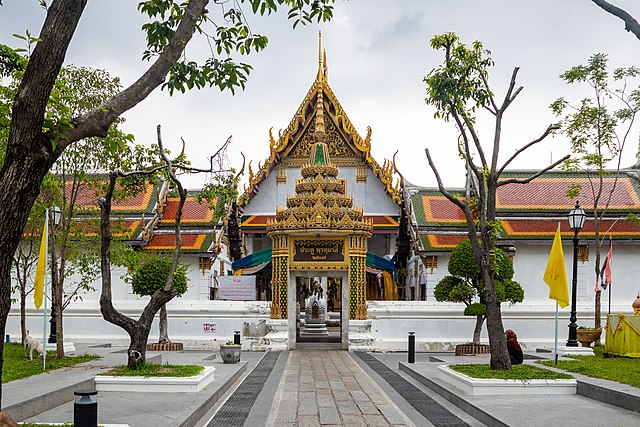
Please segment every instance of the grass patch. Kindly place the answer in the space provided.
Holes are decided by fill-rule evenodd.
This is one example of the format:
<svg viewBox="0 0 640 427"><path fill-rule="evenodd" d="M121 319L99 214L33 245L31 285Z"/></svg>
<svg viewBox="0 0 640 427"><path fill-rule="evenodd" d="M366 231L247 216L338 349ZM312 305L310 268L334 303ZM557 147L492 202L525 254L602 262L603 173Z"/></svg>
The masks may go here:
<svg viewBox="0 0 640 427"><path fill-rule="evenodd" d="M130 369L123 365L112 369L98 375L123 376L161 377L189 377L198 375L202 373L204 369L204 366L192 365L169 365L145 364L134 370Z"/></svg>
<svg viewBox="0 0 640 427"><path fill-rule="evenodd" d="M24 355L24 348L21 344L15 343L5 343L3 354L2 383L5 383L45 372L42 368L42 359L34 356L34 360L29 360L29 357ZM76 356L68 356L58 360L54 351L47 351L46 372L52 371L58 369L97 359L100 356L87 354Z"/></svg>
<svg viewBox="0 0 640 427"><path fill-rule="evenodd" d="M519 365L513 365L511 370L492 370L488 364L469 364L465 365L450 365L449 368L457 372L473 378L482 379L491 379L514 380L527 381L537 379L555 380L558 379L573 379L571 375L556 372L535 366L525 364Z"/></svg>
<svg viewBox="0 0 640 427"><path fill-rule="evenodd" d="M559 360L557 365L553 365L553 361L537 361L537 363L596 378L606 379L640 388L640 360L629 358L604 358L603 354L604 346L596 346L594 349L595 356L585 356L573 355L569 356L572 360Z"/></svg>

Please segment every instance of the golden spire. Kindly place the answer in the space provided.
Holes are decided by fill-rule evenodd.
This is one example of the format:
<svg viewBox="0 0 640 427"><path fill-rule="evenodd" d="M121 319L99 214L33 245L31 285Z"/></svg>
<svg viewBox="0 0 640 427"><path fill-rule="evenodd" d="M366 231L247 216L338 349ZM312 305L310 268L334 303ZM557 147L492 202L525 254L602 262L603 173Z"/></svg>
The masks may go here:
<svg viewBox="0 0 640 427"><path fill-rule="evenodd" d="M324 76L323 76L325 81L328 81L327 76L328 72L327 67L326 53L326 49L324 50L323 51L323 72Z"/></svg>
<svg viewBox="0 0 640 427"><path fill-rule="evenodd" d="M318 46L318 71L316 79L316 81L321 82L324 80L323 58L322 53L322 38L321 31L319 31Z"/></svg>

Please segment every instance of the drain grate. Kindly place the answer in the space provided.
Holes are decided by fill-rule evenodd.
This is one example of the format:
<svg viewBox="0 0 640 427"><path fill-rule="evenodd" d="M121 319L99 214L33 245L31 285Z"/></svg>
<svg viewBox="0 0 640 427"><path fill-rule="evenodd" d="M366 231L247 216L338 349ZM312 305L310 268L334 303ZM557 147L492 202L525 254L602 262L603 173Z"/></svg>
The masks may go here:
<svg viewBox="0 0 640 427"><path fill-rule="evenodd" d="M267 379L272 371L281 352L268 352L223 405L214 416L206 427L217 427L242 426L245 422L253 406Z"/></svg>
<svg viewBox="0 0 640 427"><path fill-rule="evenodd" d="M412 406L422 415L430 421L435 427L469 427L469 425L434 400L376 358L365 352L355 352L355 354L386 381Z"/></svg>

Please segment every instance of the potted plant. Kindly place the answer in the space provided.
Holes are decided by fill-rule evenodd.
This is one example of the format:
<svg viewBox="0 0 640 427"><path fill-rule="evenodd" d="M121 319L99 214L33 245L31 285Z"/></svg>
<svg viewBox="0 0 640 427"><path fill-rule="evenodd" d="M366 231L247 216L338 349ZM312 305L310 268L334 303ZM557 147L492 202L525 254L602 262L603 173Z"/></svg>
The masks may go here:
<svg viewBox="0 0 640 427"><path fill-rule="evenodd" d="M581 326L577 328L576 335L576 339L580 342L583 347L590 347L592 343L598 340L601 337L602 327L592 328Z"/></svg>
<svg viewBox="0 0 640 427"><path fill-rule="evenodd" d="M222 359L225 364L231 364L240 362L241 352L241 345L235 344L231 341L224 344L220 344L220 355Z"/></svg>

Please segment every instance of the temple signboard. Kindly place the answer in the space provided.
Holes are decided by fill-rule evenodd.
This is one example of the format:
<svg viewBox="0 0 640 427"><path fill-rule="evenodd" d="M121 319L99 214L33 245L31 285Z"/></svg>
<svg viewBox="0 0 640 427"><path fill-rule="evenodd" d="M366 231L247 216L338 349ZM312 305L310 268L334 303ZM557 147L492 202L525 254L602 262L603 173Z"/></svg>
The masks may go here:
<svg viewBox="0 0 640 427"><path fill-rule="evenodd" d="M292 267L297 268L345 268L347 264L347 259L345 247L346 241L343 239L299 238L301 239L293 239L291 258Z"/></svg>

